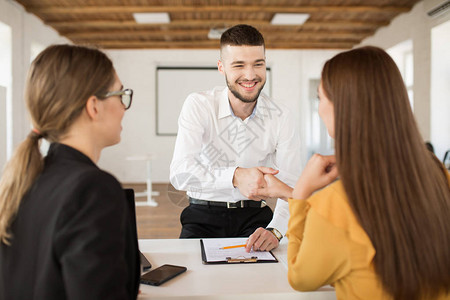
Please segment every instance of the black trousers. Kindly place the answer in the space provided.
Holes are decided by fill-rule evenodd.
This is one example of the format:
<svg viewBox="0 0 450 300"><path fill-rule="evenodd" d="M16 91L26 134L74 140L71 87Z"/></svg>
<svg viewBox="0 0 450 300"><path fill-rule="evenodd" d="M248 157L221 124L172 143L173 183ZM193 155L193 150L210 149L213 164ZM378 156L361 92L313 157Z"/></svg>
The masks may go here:
<svg viewBox="0 0 450 300"><path fill-rule="evenodd" d="M191 204L183 210L180 217L182 228L180 238L211 238L234 237L247 237L253 233L257 228L261 227L265 228L272 219L273 213L269 206L261 208L230 208Z"/></svg>

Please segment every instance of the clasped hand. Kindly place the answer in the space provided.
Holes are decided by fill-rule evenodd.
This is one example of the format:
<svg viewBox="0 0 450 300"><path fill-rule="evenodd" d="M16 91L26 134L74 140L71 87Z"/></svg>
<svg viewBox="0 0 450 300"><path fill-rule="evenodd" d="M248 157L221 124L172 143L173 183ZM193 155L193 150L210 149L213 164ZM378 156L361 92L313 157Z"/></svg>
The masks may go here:
<svg viewBox="0 0 450 300"><path fill-rule="evenodd" d="M264 179L265 185L259 187L250 192L254 197L263 199L272 197L276 197L285 200L289 198L300 199L306 199L317 190L322 188L334 181L338 177L335 155L325 156L318 154L314 154L310 159L293 189L281 181L270 173L264 173Z"/></svg>
<svg viewBox="0 0 450 300"><path fill-rule="evenodd" d="M267 186L266 180L264 179L264 175L276 175L279 171L268 167L264 167L242 168L238 167L235 172L233 180L233 185L238 188L241 194L250 200L254 200L258 201L265 200L269 197L262 195L256 195L255 192L259 190L257 189L264 188Z"/></svg>

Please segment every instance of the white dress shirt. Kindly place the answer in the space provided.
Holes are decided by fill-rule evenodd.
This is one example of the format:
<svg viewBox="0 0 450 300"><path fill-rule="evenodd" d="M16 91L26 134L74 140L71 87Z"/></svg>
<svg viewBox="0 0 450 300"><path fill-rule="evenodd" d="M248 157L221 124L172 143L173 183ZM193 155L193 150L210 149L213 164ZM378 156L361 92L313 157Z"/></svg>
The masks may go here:
<svg viewBox="0 0 450 300"><path fill-rule="evenodd" d="M281 104L276 103L262 92L259 97L252 115L243 120L233 114L228 98L228 87L217 87L209 91L190 94L185 101L180 114L178 123L179 127L172 162L170 168L170 179L172 184L176 189L186 191L189 196L194 198L211 201L235 202L246 199L232 183L236 167L248 168L262 166L271 167L279 171L277 177L288 185L293 186L300 175L301 171L300 139L297 127L289 110ZM284 235L287 230L289 215L288 202L278 199L273 218L268 227L276 228Z"/></svg>

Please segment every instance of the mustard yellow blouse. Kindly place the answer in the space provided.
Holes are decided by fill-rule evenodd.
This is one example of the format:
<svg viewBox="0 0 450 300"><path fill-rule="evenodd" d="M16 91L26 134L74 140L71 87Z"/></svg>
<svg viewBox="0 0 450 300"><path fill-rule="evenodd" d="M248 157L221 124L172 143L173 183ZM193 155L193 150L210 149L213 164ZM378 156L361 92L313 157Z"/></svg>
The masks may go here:
<svg viewBox="0 0 450 300"><path fill-rule="evenodd" d="M368 236L357 220L349 204L341 181L337 181L322 190L316 193L306 200L289 199L290 218L288 228L287 236L289 240L288 249L288 281L294 289L302 291L314 290L324 285L330 284L334 286L336 290L337 299L393 299L383 289L374 270L372 261L375 254L375 250ZM449 294L438 299L450 299Z"/></svg>

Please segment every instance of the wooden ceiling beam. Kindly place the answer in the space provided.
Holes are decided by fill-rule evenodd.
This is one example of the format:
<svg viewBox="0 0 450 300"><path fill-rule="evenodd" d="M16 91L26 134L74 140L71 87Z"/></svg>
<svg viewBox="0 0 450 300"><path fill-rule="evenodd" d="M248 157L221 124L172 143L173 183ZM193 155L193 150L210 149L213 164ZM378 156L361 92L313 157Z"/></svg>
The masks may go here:
<svg viewBox="0 0 450 300"><path fill-rule="evenodd" d="M79 5L75 6L27 6L26 10L35 14L66 14L70 15L77 14L132 13L155 12L171 12L175 13L192 12L258 12L281 13L303 13L326 12L359 12L392 13L402 13L410 10L410 7L404 6L373 6L363 5L359 6L353 5L332 6L326 5L307 5L303 6L299 5L293 6L274 5L270 6L252 6L230 5L218 5L214 6L210 5L200 6L195 5L157 6L131 6L133 5L121 6L108 5L100 6L86 6Z"/></svg>
<svg viewBox="0 0 450 300"><path fill-rule="evenodd" d="M88 41L81 39L73 39L72 41L77 44L92 44L100 46L105 48L114 47L137 48L172 48L171 45L175 48L214 48L219 49L219 41L217 40L191 41L135 41L137 40L131 41L103 40Z"/></svg>
<svg viewBox="0 0 450 300"><path fill-rule="evenodd" d="M291 42L275 43L267 45L267 47L265 48L272 49L351 49L355 44L356 43L346 42L342 42L338 41L340 42L303 42L299 43Z"/></svg>
<svg viewBox="0 0 450 300"><path fill-rule="evenodd" d="M120 30L102 31L89 31L66 33L65 36L70 39L81 39L85 40L106 38L123 39L123 38L127 39L141 37L148 39L170 37L177 37L208 36L208 30L185 30L167 30L151 31L147 30L131 31ZM309 38L309 39L330 38L330 37L338 39L355 39L360 40L374 33L375 31L360 32L348 31L339 31L317 30L316 31L308 30L297 32L291 32L287 31L283 32L265 30L261 32L267 40L283 38L284 36L288 39Z"/></svg>
<svg viewBox="0 0 450 300"><path fill-rule="evenodd" d="M184 36L197 36L202 35L207 36L209 31L208 29L200 30L189 30L166 30L150 31L146 30L132 31L117 30L105 31L87 31L68 33L64 34L64 36L70 39L95 39L105 37L110 37L119 39L124 37L128 38L133 37L138 37L155 38L167 36L183 37Z"/></svg>
<svg viewBox="0 0 450 300"><path fill-rule="evenodd" d="M197 46L213 45L218 47L220 41L207 39L201 40L191 40L187 39L179 40L174 40L170 39L166 40L156 40L124 39L97 39L93 40L89 39L72 39L73 42L81 44L113 45L118 44L128 44L133 45L150 44L154 44L158 45L171 43L175 45L184 45L189 43ZM333 36L327 36L305 37L279 36L276 40L274 39L266 42L266 47L268 48L276 46L279 44L285 44L289 43L295 45L307 43L320 43L324 44L329 43L348 43L355 44L360 42L362 38L349 37L345 38L337 38Z"/></svg>
<svg viewBox="0 0 450 300"><path fill-rule="evenodd" d="M200 48L205 49L219 49L219 42L217 41L209 42L211 41L197 42L194 43L190 42L145 42L131 43L112 41L105 41L102 43L97 43L96 45L102 48L109 49L196 49ZM349 49L353 47L355 43L343 42L291 42L272 43L266 47L269 49Z"/></svg>
<svg viewBox="0 0 450 300"><path fill-rule="evenodd" d="M100 20L87 20L65 21L56 21L44 22L50 26L58 29L73 28L87 28L91 27L102 28L126 28L130 27L137 28L156 28L163 27L167 28L185 26L206 26L211 27L232 26L244 23L249 25L258 26L270 26L274 28L281 28L285 29L290 28L303 28L316 26L339 27L358 27L371 28L375 29L381 26L386 26L390 23L387 21L363 21L341 20L312 21L308 21L302 25L289 26L287 25L271 25L269 21L257 20L200 20L177 20L167 24L157 23L159 24L137 24L134 20L124 21Z"/></svg>
<svg viewBox="0 0 450 300"><path fill-rule="evenodd" d="M184 49L182 50L191 49L207 49L218 50L220 45L205 45L201 43L187 43L181 44L169 43L165 43L167 42L159 44L152 43L142 44L138 44L132 45L124 43L120 43L104 45L96 45L99 47L105 49ZM299 43L295 44L291 43L278 43L275 45L266 48L270 49L336 49L351 49L354 44L352 43L311 43Z"/></svg>

